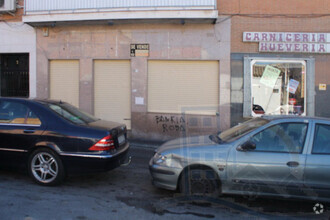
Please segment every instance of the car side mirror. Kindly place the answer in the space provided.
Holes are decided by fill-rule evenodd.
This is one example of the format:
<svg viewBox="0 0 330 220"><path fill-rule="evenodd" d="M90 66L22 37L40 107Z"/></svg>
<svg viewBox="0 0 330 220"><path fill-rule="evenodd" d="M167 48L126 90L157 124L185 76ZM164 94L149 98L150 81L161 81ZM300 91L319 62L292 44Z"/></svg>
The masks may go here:
<svg viewBox="0 0 330 220"><path fill-rule="evenodd" d="M252 141L248 141L244 143L236 149L239 151L251 151L256 149L256 144Z"/></svg>

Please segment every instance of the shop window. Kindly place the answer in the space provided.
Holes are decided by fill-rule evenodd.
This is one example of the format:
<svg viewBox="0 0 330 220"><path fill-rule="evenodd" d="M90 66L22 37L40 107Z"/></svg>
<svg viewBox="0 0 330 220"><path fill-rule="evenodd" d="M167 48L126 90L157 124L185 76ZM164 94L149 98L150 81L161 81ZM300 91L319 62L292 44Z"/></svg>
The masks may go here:
<svg viewBox="0 0 330 220"><path fill-rule="evenodd" d="M244 96L244 116L277 115L306 115L313 116L314 112L314 100L313 96L314 86L314 73L311 60L305 61L307 60L263 59L250 59L245 61Z"/></svg>
<svg viewBox="0 0 330 220"><path fill-rule="evenodd" d="M262 61L254 60L252 63L252 114L255 115L259 114L282 115L305 115L305 107L306 105L305 98L306 85L305 81L306 65L304 61Z"/></svg>

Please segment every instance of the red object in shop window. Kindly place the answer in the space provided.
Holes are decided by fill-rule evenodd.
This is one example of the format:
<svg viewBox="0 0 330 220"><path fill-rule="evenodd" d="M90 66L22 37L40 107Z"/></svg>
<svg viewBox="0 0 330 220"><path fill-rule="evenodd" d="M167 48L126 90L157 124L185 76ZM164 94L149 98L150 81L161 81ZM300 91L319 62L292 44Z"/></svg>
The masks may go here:
<svg viewBox="0 0 330 220"><path fill-rule="evenodd" d="M296 100L295 98L290 98L289 101L290 106L291 105L295 105L297 101Z"/></svg>

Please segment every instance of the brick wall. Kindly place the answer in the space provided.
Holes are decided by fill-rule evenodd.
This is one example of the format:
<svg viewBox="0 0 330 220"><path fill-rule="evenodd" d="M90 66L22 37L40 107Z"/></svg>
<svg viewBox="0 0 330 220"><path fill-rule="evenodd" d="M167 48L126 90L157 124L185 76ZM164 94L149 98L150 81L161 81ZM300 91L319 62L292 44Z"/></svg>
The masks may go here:
<svg viewBox="0 0 330 220"><path fill-rule="evenodd" d="M223 15L226 14L277 14L283 15L294 14L329 14L330 8L330 0L218 0L217 2L219 14Z"/></svg>
<svg viewBox="0 0 330 220"><path fill-rule="evenodd" d="M326 117L330 118L329 104L330 102L330 76L329 72L330 64L330 57L329 55L325 56L320 55L316 57L315 70L316 73L315 78L315 90L316 94L315 99L315 115L321 117ZM319 90L319 84L326 84L327 86L326 90Z"/></svg>
<svg viewBox="0 0 330 220"><path fill-rule="evenodd" d="M7 13L1 13L0 16L0 23L1 21L12 22L20 22L22 21L22 17L24 12L24 9L22 8L17 8L15 13L14 11L14 15ZM18 0L18 5L23 7L24 5L24 0Z"/></svg>

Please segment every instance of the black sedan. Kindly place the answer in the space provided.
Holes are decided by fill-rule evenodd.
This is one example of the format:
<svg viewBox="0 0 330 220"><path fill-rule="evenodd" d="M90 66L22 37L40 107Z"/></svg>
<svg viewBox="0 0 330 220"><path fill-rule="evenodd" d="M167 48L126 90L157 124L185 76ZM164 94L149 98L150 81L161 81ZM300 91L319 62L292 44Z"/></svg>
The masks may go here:
<svg viewBox="0 0 330 220"><path fill-rule="evenodd" d="M31 177L39 184L44 185L56 185L62 182L66 175L71 174L91 172L106 171L113 169L126 163L128 159L127 155L129 148L126 126L118 123L101 120L79 110L75 107L67 103L59 101L10 98L0 98L0 167L4 167L27 168Z"/></svg>

